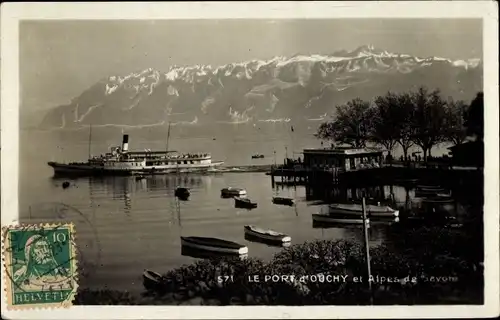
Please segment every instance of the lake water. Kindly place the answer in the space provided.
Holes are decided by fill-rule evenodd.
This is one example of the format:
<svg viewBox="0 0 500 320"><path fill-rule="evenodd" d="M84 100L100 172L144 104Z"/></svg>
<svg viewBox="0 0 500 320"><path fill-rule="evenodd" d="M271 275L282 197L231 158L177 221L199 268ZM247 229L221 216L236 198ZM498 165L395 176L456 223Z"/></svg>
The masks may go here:
<svg viewBox="0 0 500 320"><path fill-rule="evenodd" d="M82 269L80 283L82 287L105 288L142 292L142 271L148 268L162 273L197 259L181 255L180 236L214 236L246 244L249 249L249 256L269 259L281 249L244 240L243 225L252 224L287 233L292 237L292 244L315 239L362 239L362 228L313 228L311 214L321 210L318 206L305 200L305 187L273 189L270 177L262 173L230 173L206 175L173 175L148 177L139 181L132 177L98 178L81 178L71 181L71 186L65 190L61 186L64 180L52 178L52 169L46 163L51 160L76 161L87 159L89 150L89 130L75 130L71 131L22 131L20 137L20 184L19 197L20 221L25 222L71 221L76 225L79 260ZM211 152L214 160L224 160L227 165L272 164L276 161L281 162L285 155L304 148L320 146L311 129L304 129L302 133L290 132L290 125L277 123L258 126L238 126L222 124L206 128L195 126L173 126L169 148L184 152ZM130 150L165 149L166 129L162 128L125 129L130 136ZM110 146L121 144L122 128L105 127L92 129L91 154L105 153ZM220 190L228 186L244 187L249 197L258 202L258 208L250 211L234 208L234 200L220 198ZM180 185L192 188L190 201L178 202L174 196L174 188ZM273 205L270 199L277 195L296 198L298 202L296 207ZM375 245L384 241L384 226L370 228L370 241ZM396 201L405 202L405 190L394 188ZM265 159L251 160L251 154L265 154Z"/></svg>

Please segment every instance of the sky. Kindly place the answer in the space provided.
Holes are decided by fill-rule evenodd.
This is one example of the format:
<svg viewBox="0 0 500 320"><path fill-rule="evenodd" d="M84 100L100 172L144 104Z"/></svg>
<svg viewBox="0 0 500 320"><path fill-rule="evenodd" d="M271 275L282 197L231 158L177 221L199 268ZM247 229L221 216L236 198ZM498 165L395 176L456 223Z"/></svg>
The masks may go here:
<svg viewBox="0 0 500 320"><path fill-rule="evenodd" d="M410 54L421 57L437 56L454 59L482 58L482 22L478 19L354 19L250 20L221 20L91 21L61 20L43 21L21 21L20 27L19 51L21 108L25 110L41 110L65 104L101 79L113 75L124 75L150 67L165 72L173 65L209 64L217 65L254 59L269 59L275 56L292 56L296 54L329 54L342 49L352 50L361 45L371 44L378 48L392 52Z"/></svg>

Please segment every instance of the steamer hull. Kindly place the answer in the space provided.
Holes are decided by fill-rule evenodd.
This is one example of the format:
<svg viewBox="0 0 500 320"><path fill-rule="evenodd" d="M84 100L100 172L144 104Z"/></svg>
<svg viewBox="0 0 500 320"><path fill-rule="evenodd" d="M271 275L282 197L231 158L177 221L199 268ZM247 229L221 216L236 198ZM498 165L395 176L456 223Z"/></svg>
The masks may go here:
<svg viewBox="0 0 500 320"><path fill-rule="evenodd" d="M218 162L213 162L208 165L178 167L160 166L151 167L131 168L111 169L100 166L87 164L68 164L53 162L48 162L48 165L52 167L56 176L74 175L79 176L119 176L142 175L155 175L166 174L189 173L204 173L209 171L222 165L224 162L220 161Z"/></svg>

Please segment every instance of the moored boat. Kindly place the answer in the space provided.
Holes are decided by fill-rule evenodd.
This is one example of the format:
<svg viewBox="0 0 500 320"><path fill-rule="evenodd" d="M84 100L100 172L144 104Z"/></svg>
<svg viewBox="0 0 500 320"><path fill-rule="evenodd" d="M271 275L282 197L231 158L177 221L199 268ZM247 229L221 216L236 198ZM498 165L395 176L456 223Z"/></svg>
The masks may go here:
<svg viewBox="0 0 500 320"><path fill-rule="evenodd" d="M438 190L417 190L419 189L415 190L415 197L419 198L434 197L442 196L446 196L448 195L444 189Z"/></svg>
<svg viewBox="0 0 500 320"><path fill-rule="evenodd" d="M442 187L438 185L423 185L419 184L418 186L417 184L417 188L422 189L442 189Z"/></svg>
<svg viewBox="0 0 500 320"><path fill-rule="evenodd" d="M196 249L191 247L181 246L181 255L200 259L211 259L219 257L237 257L243 260L247 258L249 254L239 254L237 255L233 253L228 253L211 251Z"/></svg>
<svg viewBox="0 0 500 320"><path fill-rule="evenodd" d="M250 158L255 159L260 159L264 158L264 155L260 154L255 154L257 155L252 155L252 157Z"/></svg>
<svg viewBox="0 0 500 320"><path fill-rule="evenodd" d="M257 208L257 204L256 202L252 202L249 198L236 197L234 198L235 202L235 207L238 208L243 208L252 209Z"/></svg>
<svg viewBox="0 0 500 320"><path fill-rule="evenodd" d="M252 225L245 225L244 228L245 235L260 238L264 240L276 242L289 242L291 241L291 237L283 233L278 232L273 230L259 228L259 227Z"/></svg>
<svg viewBox="0 0 500 320"><path fill-rule="evenodd" d="M280 197L273 197L272 202L275 204L286 205L293 206L295 203L294 199L290 198Z"/></svg>
<svg viewBox="0 0 500 320"><path fill-rule="evenodd" d="M426 198L422 199L422 203L425 204L450 204L454 203L454 199L452 197L448 196L438 196L434 197Z"/></svg>
<svg viewBox="0 0 500 320"><path fill-rule="evenodd" d="M143 284L146 289L147 290L152 291L152 290L156 291L163 290L166 282L166 279L160 274L156 272L149 270L144 270L143 275Z"/></svg>
<svg viewBox="0 0 500 320"><path fill-rule="evenodd" d="M225 240L216 238L206 237L188 236L190 237L181 237L181 242L182 246L200 250L231 254L244 254L248 253L248 248L245 246L232 241Z"/></svg>
<svg viewBox="0 0 500 320"><path fill-rule="evenodd" d="M246 190L241 188L230 187L226 187L221 190L221 196L225 197L244 196L247 194Z"/></svg>
<svg viewBox="0 0 500 320"><path fill-rule="evenodd" d="M415 190L415 196L420 198L421 197L433 197L441 195L449 195L449 192L443 188L439 186L422 185L418 185Z"/></svg>
<svg viewBox="0 0 500 320"><path fill-rule="evenodd" d="M326 213L319 213L317 214L312 214L313 221L324 223L328 223L349 224L363 224L363 220L362 217L349 217L337 215L333 215ZM369 224L371 219L367 218L366 220L367 224Z"/></svg>
<svg viewBox="0 0 500 320"><path fill-rule="evenodd" d="M355 215L358 216L362 216L363 213L361 204L333 204L329 206L330 214L344 215L351 216ZM367 217L395 217L399 216L399 211L386 206L370 205L365 206Z"/></svg>
<svg viewBox="0 0 500 320"><path fill-rule="evenodd" d="M186 199L190 196L190 192L188 188L181 187L177 187L175 191L175 196L182 199Z"/></svg>

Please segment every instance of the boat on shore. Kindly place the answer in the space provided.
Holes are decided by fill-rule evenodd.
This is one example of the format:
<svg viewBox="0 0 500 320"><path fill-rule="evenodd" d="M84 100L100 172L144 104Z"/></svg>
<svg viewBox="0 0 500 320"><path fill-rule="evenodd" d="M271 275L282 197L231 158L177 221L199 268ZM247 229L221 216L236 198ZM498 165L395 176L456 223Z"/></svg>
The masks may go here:
<svg viewBox="0 0 500 320"><path fill-rule="evenodd" d="M183 237L181 235L181 246L199 250L215 252L219 253L234 254L238 254L240 255L248 253L248 248L245 246L232 241L225 240L216 238L206 237L199 237L195 236Z"/></svg>
<svg viewBox="0 0 500 320"><path fill-rule="evenodd" d="M252 201L248 198L238 197L236 197L234 198L235 202L235 207L237 208L241 208L252 209L257 208L257 203Z"/></svg>
<svg viewBox="0 0 500 320"><path fill-rule="evenodd" d="M359 216L361 217L363 213L361 204L332 204L329 206L330 214L352 216ZM387 206L371 205L368 204L365 206L367 217L395 217L399 216L399 211L391 208Z"/></svg>
<svg viewBox="0 0 500 320"><path fill-rule="evenodd" d="M234 197L245 196L247 193L245 189L232 187L226 187L221 190L221 196L224 197Z"/></svg>
<svg viewBox="0 0 500 320"><path fill-rule="evenodd" d="M165 289L166 279L165 277L158 273L150 270L144 270L143 275L143 284L146 290L151 291L160 291Z"/></svg>
<svg viewBox="0 0 500 320"><path fill-rule="evenodd" d="M244 231L245 235L262 239L267 241L285 243L285 242L289 242L291 241L291 237L283 233L268 229L263 229L253 225L247 225L245 226L244 227Z"/></svg>
<svg viewBox="0 0 500 320"><path fill-rule="evenodd" d="M320 213L316 214L312 214L313 222L324 223L346 224L363 224L363 220L362 217L348 217L340 215L334 215L326 213ZM367 218L366 220L367 224L369 224L371 219Z"/></svg>
<svg viewBox="0 0 500 320"><path fill-rule="evenodd" d="M296 203L295 202L293 198L279 197L273 197L272 201L274 204L285 205L292 206Z"/></svg>

